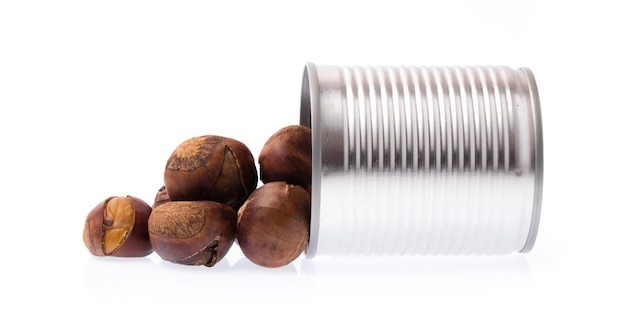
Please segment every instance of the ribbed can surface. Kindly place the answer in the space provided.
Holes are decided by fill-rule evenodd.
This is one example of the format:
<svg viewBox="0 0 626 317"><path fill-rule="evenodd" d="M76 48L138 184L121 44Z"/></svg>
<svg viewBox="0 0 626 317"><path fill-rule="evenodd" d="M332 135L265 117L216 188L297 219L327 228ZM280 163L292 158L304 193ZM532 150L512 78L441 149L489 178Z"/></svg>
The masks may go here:
<svg viewBox="0 0 626 317"><path fill-rule="evenodd" d="M498 254L529 251L533 246L537 232L541 205L543 166L541 115L536 84L531 71L526 68L516 69L500 66L452 67L345 67L308 64L304 72L301 111L301 124L311 126L313 133L313 167L311 233L307 255L390 254Z"/></svg>

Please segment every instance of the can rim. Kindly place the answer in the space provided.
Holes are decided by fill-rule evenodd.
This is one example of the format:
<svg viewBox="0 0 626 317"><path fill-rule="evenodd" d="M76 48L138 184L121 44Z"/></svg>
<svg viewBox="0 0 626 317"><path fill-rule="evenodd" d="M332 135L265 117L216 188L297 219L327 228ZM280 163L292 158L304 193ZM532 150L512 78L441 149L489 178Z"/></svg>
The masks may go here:
<svg viewBox="0 0 626 317"><path fill-rule="evenodd" d="M321 160L321 136L319 126L319 90L317 70L314 63L308 62L305 66L303 75L301 97L300 124L311 128L312 132L312 169L311 198L311 215L309 233L309 242L304 254L310 258L315 256L317 252L318 241L320 222L320 218Z"/></svg>
<svg viewBox="0 0 626 317"><path fill-rule="evenodd" d="M543 146L543 135L541 109L538 90L535 78L532 72L529 68L523 67L519 68L526 77L528 87L530 94L530 103L532 111L534 127L535 159L534 179L535 177L533 207L529 230L526 242L522 249L518 252L523 253L527 253L531 251L535 243L538 231L541 213L543 190L544 159Z"/></svg>

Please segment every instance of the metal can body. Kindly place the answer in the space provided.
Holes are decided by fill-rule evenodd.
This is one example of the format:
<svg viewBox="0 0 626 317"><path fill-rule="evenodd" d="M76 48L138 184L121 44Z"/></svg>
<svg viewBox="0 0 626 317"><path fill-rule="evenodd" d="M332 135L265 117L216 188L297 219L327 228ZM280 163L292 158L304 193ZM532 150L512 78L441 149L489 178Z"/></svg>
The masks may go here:
<svg viewBox="0 0 626 317"><path fill-rule="evenodd" d="M310 241L306 256L357 254L501 254L530 251L537 235L541 205L543 169L542 125L537 87L532 72L526 68L516 69L500 66L450 67L345 67L307 64L304 74L301 107L301 124L311 127L313 138L312 203Z"/></svg>

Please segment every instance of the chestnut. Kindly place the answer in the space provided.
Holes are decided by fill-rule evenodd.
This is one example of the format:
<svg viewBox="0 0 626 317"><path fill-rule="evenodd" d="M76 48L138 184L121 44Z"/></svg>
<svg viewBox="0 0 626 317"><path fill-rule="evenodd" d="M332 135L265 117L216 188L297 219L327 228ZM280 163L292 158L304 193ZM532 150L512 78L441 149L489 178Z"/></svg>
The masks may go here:
<svg viewBox="0 0 626 317"><path fill-rule="evenodd" d="M291 184L305 185L311 184L312 162L312 148L311 129L305 126L299 125L291 125L282 128L275 133L267 140L262 149L259 156L260 178L263 183L267 183L275 181L284 181Z"/></svg>
<svg viewBox="0 0 626 317"><path fill-rule="evenodd" d="M255 264L266 267L280 267L288 264L298 257L308 245L309 235L311 200L310 193L301 186L289 184L285 182L271 182L263 185L255 190L248 198L238 211L238 218L237 241L244 255Z"/></svg>
<svg viewBox="0 0 626 317"><path fill-rule="evenodd" d="M151 213L152 209L146 202L138 198L130 196L111 196L101 202L88 213L85 223L83 233L83 240L86 247L93 255L100 256L135 257L139 257L149 255L153 250L149 240L148 229L148 220Z"/></svg>
<svg viewBox="0 0 626 317"><path fill-rule="evenodd" d="M158 206L166 202L172 201L171 200L164 184L159 189L156 194L154 200L152 207L153 209Z"/></svg>
<svg viewBox="0 0 626 317"><path fill-rule="evenodd" d="M148 221L149 237L156 253L164 260L185 265L202 265L210 267L214 265L224 257L236 239L236 211L225 204L211 201L170 201L155 207Z"/></svg>
<svg viewBox="0 0 626 317"><path fill-rule="evenodd" d="M191 138L184 141L175 149L167 161L164 176L165 185L170 199L174 201L189 201L210 200L226 204L236 209L243 203L247 197L257 186L258 178L255 162L252 154L246 145L234 139L215 135L206 135Z"/></svg>

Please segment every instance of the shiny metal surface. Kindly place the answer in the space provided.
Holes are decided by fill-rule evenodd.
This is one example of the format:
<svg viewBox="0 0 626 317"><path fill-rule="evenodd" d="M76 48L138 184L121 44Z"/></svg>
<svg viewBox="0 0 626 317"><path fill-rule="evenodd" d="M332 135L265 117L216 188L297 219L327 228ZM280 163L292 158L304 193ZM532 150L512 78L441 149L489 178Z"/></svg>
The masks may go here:
<svg viewBox="0 0 626 317"><path fill-rule="evenodd" d="M311 236L307 256L350 254L500 254L530 251L536 238L540 217L543 171L542 125L537 87L531 71L527 68L515 69L501 66L469 67L344 67L307 64L304 72L301 105L301 124L311 126L313 133L313 168Z"/></svg>

